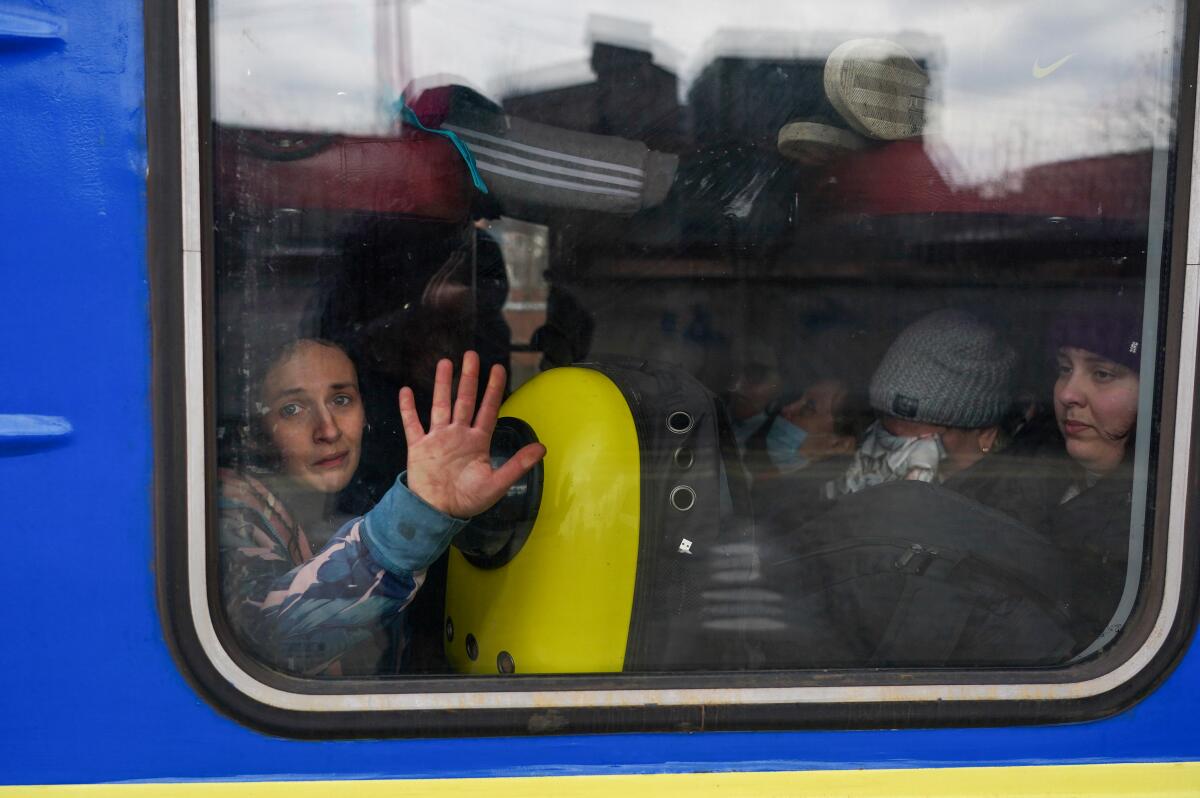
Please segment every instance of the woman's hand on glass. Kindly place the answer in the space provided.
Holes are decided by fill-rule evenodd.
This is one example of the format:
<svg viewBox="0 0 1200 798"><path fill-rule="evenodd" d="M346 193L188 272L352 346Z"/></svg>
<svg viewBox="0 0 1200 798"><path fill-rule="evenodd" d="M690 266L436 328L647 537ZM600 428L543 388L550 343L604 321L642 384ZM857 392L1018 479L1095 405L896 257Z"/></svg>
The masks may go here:
<svg viewBox="0 0 1200 798"><path fill-rule="evenodd" d="M399 393L399 407L408 446L407 480L409 489L429 505L448 515L459 518L470 518L488 509L500 499L512 485L542 459L546 448L537 442L527 445L500 467L493 468L490 458L490 444L505 386L505 371L499 364L492 367L478 412L475 406L479 380L480 363L477 353L469 351L464 354L457 395L452 402L453 363L446 358L438 362L436 370L429 429L425 430L417 414L413 392L406 386Z"/></svg>

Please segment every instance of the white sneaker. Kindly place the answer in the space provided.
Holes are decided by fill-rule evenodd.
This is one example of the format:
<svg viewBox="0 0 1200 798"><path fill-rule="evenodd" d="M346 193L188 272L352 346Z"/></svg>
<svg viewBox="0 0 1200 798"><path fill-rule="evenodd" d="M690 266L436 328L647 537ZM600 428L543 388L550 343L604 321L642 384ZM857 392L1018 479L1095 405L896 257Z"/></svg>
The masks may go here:
<svg viewBox="0 0 1200 798"><path fill-rule="evenodd" d="M797 121L786 124L780 129L777 140L777 148L783 156L806 165L815 166L823 165L843 154L864 149L867 143L863 137L854 131L815 121Z"/></svg>
<svg viewBox="0 0 1200 798"><path fill-rule="evenodd" d="M896 43L881 39L855 39L841 44L831 53L825 65L824 84L826 95L836 110L854 130L871 138L889 140L910 138L921 134L925 123L928 76L905 49Z"/></svg>

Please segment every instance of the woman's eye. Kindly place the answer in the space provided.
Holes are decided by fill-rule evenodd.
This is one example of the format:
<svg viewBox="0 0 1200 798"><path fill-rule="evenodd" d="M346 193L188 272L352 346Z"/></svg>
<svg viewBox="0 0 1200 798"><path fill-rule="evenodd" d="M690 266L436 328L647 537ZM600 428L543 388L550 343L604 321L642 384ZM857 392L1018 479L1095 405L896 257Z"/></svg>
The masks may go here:
<svg viewBox="0 0 1200 798"><path fill-rule="evenodd" d="M1065 375L1071 373L1071 368L1070 364L1064 363L1059 363L1057 367L1057 373L1060 375Z"/></svg>
<svg viewBox="0 0 1200 798"><path fill-rule="evenodd" d="M1094 379L1100 382L1105 382L1112 379L1116 376L1111 372L1102 369L1098 369L1093 372Z"/></svg>
<svg viewBox="0 0 1200 798"><path fill-rule="evenodd" d="M297 403L289 403L280 407L278 411L280 417L285 418L293 417L302 412L302 406Z"/></svg>
<svg viewBox="0 0 1200 798"><path fill-rule="evenodd" d="M346 407L352 405L354 401L353 397L346 394L338 394L333 399L333 404L339 407Z"/></svg>

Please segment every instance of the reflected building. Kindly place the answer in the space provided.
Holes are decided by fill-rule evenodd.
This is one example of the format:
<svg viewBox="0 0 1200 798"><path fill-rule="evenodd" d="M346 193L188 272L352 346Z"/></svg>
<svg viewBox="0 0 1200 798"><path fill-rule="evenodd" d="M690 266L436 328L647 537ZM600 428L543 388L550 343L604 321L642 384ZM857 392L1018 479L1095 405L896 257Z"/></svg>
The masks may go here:
<svg viewBox="0 0 1200 798"><path fill-rule="evenodd" d="M588 72L594 77L591 81L532 92L503 96L501 103L506 113L534 122L604 135L614 135L643 142L653 149L678 152L686 143L686 121L683 107L679 101L679 79L672 71L654 62L652 52L598 41L593 43ZM553 79L558 70L542 70L537 74L525 74L520 82L527 83Z"/></svg>

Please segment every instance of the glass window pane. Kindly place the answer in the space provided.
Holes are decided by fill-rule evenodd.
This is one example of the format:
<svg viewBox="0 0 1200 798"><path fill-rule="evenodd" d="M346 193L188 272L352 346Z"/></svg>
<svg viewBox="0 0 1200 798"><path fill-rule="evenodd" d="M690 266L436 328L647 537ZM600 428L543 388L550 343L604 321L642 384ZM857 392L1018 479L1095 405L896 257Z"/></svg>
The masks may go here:
<svg viewBox="0 0 1200 798"><path fill-rule="evenodd" d="M315 677L855 668L1060 666L1103 650L1121 635L1139 590L1145 544L1158 306L1181 6L1164 0L1077 3L765 2L616 3L217 0L212 15L220 589L232 630L250 656L284 672Z"/></svg>

